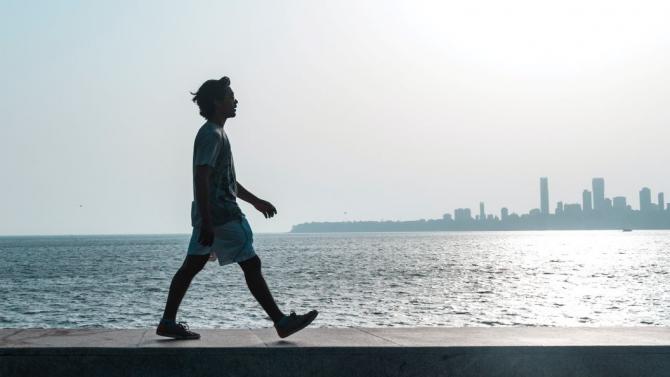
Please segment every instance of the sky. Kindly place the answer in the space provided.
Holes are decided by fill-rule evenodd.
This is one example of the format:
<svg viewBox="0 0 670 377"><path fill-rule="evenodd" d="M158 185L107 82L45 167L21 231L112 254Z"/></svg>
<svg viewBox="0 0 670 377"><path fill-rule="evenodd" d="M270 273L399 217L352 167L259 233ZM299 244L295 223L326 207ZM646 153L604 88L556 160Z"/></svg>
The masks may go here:
<svg viewBox="0 0 670 377"><path fill-rule="evenodd" d="M238 181L253 193L277 206L278 216L268 220L246 203L240 204L255 232L287 232L293 224L312 221L435 219L462 206L477 209L480 201L495 215L503 205L521 214L539 206L539 177L548 176L552 211L557 201L580 202L582 189L590 188L592 177L604 177L606 197L623 195L638 209L638 191L644 186L670 193L667 156L670 139L670 3L661 1L339 1L0 1L0 174L0 235L190 233L193 138L203 122L189 96L204 80L228 76L239 103L236 117L224 125L232 146Z"/></svg>

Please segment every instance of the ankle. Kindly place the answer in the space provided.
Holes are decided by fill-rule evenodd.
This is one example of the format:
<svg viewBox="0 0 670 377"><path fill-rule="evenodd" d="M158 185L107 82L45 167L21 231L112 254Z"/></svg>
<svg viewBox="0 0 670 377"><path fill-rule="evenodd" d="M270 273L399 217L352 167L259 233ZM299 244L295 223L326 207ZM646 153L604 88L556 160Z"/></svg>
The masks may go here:
<svg viewBox="0 0 670 377"><path fill-rule="evenodd" d="M168 325L177 323L175 321L175 319L170 319L163 317L162 319L161 317L160 323L163 324Z"/></svg>
<svg viewBox="0 0 670 377"><path fill-rule="evenodd" d="M279 315L274 316L276 317L271 318L275 326L281 319L282 319L286 316L284 314L280 312Z"/></svg>

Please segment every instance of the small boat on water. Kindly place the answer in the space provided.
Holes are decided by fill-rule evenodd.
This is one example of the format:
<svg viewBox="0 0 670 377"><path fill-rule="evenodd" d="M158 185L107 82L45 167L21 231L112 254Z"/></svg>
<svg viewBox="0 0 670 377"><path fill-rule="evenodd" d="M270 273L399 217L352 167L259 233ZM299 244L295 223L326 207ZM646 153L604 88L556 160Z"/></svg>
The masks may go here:
<svg viewBox="0 0 670 377"><path fill-rule="evenodd" d="M630 232L633 230L629 228L625 228L621 230L624 232Z"/></svg>

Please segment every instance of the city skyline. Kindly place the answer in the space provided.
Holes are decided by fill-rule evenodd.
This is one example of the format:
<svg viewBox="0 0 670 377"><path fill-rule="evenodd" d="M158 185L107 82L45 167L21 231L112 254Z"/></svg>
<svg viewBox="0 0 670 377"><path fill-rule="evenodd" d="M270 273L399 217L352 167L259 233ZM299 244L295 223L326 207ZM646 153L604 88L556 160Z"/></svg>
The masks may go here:
<svg viewBox="0 0 670 377"><path fill-rule="evenodd" d="M617 196L610 198L605 196L605 180L601 177L594 177L591 184L592 192L585 188L582 192L582 198L581 203L576 202L572 203L561 201L557 201L553 214L576 213L604 212L612 210L618 211L637 211L642 212L663 211L670 212L670 203L665 203L664 196L664 192L658 192L656 203L652 202L652 193L650 188L645 186L640 189L638 200L638 209L635 210L625 196ZM540 196L539 207L530 209L528 215L552 215L549 197L549 186L548 177L540 177ZM485 207L485 200L480 203L480 214L474 217L475 221L493 214L486 214ZM454 211L454 218L463 218L468 208L459 208ZM500 220L505 216L514 215L514 212L510 213L508 207L505 206L500 208ZM493 215L495 219L498 216Z"/></svg>
<svg viewBox="0 0 670 377"><path fill-rule="evenodd" d="M454 208L453 213L444 213L441 219L402 221L358 221L336 222L313 222L294 225L291 232L352 231L414 231L429 230L433 231L448 230L536 230L583 229L670 229L670 204L665 203L664 192L657 192L656 202L652 202L652 190L645 186L639 190L638 201L639 209L634 209L625 196L607 197L605 179L601 177L594 177L591 181L591 190L583 189L581 202L571 202L557 201L553 212L550 207L550 189L548 177L540 177L539 198L539 207L530 209L527 213L520 214L513 212L506 206L500 208L499 214L487 213L485 201L480 201L478 214L473 216L473 211L468 207Z"/></svg>

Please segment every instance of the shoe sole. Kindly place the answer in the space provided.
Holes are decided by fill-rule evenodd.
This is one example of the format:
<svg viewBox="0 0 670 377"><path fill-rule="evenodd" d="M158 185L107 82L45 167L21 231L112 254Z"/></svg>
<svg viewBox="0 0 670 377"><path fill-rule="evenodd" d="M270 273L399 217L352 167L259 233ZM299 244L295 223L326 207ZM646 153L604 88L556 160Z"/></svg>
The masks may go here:
<svg viewBox="0 0 670 377"><path fill-rule="evenodd" d="M191 336L182 336L171 334L156 331L156 335L175 339L176 340L195 340L200 339L200 335L199 334Z"/></svg>
<svg viewBox="0 0 670 377"><path fill-rule="evenodd" d="M318 316L318 312L315 312L313 316L311 318L307 318L307 320L302 324L298 327L294 329L289 332L281 333L278 330L278 334L280 338L285 338L303 329L313 322L314 319Z"/></svg>

